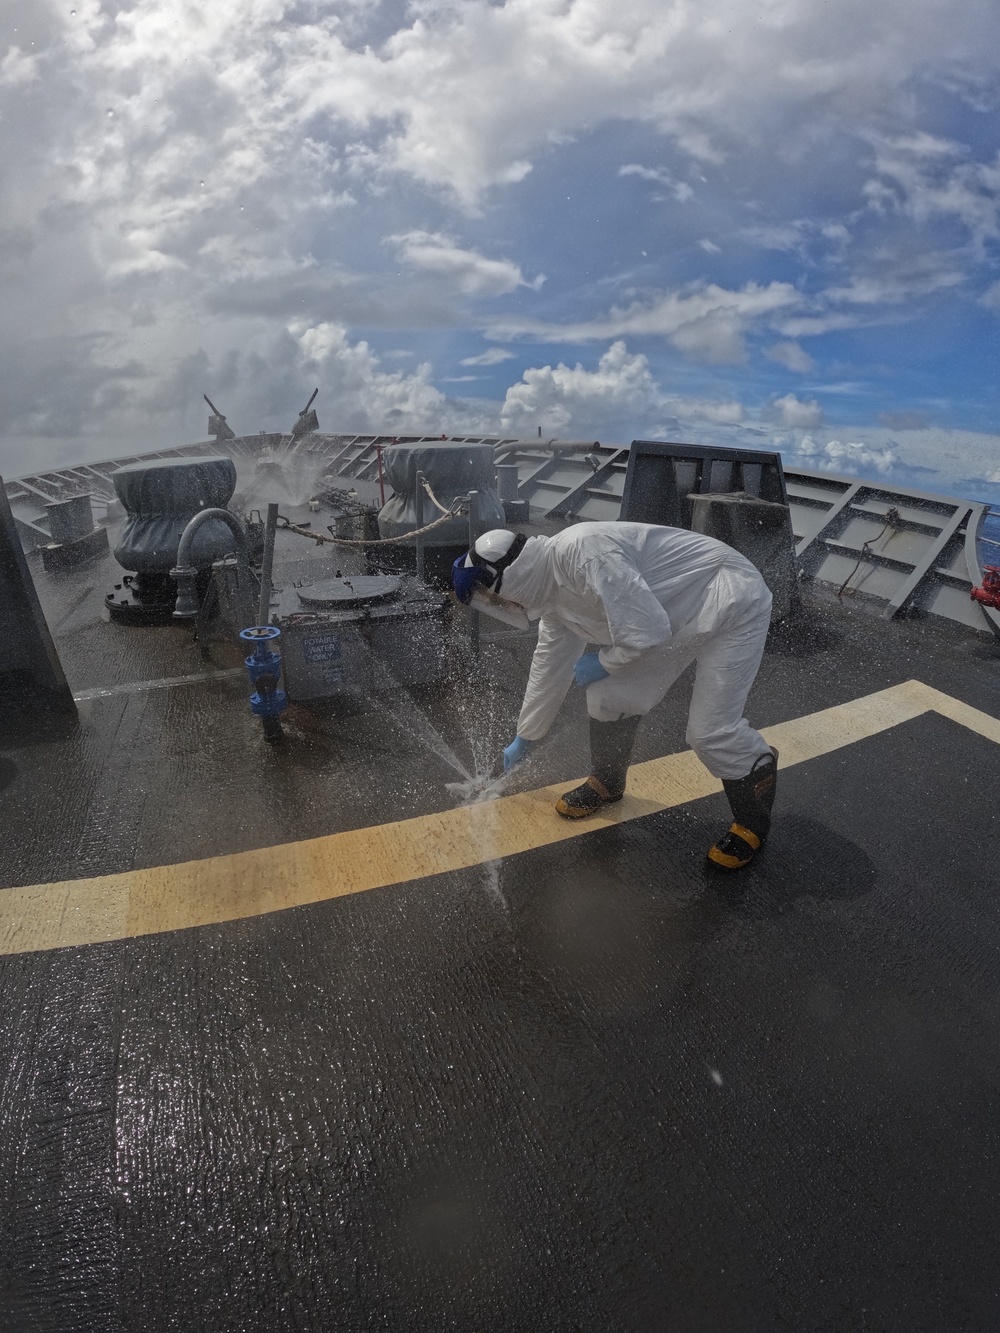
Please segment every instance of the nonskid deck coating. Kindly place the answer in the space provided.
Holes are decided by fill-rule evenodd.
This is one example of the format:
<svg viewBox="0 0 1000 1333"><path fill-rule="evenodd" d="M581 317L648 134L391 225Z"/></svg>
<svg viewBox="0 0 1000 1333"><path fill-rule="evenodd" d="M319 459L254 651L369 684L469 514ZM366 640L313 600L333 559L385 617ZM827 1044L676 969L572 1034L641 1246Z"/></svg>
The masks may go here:
<svg viewBox="0 0 1000 1333"><path fill-rule="evenodd" d="M725 824L725 800L688 787L684 803L587 831L560 823L539 796L539 818L568 838L361 893L226 922L0 958L0 1312L4 1333L136 1331L535 1330L994 1330L1000 1317L994 1221L999 1182L1000 908L993 847L1000 687L993 648L914 625L884 626L830 606L807 652L772 644L751 702L751 717L769 730L799 726L803 753L784 745L774 834L759 862L734 880L707 877L703 852ZM395 733L388 773L370 714L337 714L330 736L301 737L280 757L261 748L234 679L93 700L78 735L14 751L3 837L8 883L26 887L56 878L158 875L161 911L180 861L279 856L296 839L366 838L368 826L440 818L445 767ZM658 779L683 750L684 687L640 731L640 759ZM581 770L585 729L577 696L532 769L545 784ZM888 692L895 703L879 724L826 730L810 718ZM525 662L506 659L512 685L478 721L494 743L507 738ZM450 706L423 700L447 739ZM54 798L40 824L39 791Z"/></svg>
<svg viewBox="0 0 1000 1333"><path fill-rule="evenodd" d="M393 823L221 857L99 877L11 889L0 896L0 955L68 947L241 919L484 864L678 806L714 793L719 787L690 751L632 766L625 800L584 822L560 820L552 811L559 789L548 787ZM916 680L764 730L767 741L779 750L783 770L934 711L1000 744L1000 721Z"/></svg>

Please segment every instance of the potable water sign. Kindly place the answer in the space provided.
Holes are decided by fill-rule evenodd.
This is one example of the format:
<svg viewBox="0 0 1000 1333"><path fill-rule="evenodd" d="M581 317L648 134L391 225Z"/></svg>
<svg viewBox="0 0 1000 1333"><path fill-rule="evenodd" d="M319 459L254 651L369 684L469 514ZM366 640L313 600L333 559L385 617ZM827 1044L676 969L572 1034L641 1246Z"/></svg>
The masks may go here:
<svg viewBox="0 0 1000 1333"><path fill-rule="evenodd" d="M276 625L252 626L240 631L239 639L252 647L252 653L244 659L251 686L250 705L253 713L261 719L265 740L274 742L283 738L283 732L279 718L288 704L287 693L279 687L282 669L281 657L276 644L282 633Z"/></svg>

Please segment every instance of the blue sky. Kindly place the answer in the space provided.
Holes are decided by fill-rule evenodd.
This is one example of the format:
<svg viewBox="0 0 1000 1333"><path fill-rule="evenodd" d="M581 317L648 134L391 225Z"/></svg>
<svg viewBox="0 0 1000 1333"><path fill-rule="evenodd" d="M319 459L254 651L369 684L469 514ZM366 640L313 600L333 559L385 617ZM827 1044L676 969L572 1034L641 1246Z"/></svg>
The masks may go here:
<svg viewBox="0 0 1000 1333"><path fill-rule="evenodd" d="M639 436L780 447L790 462L1000 501L1000 116L1000 14L994 0L760 0L752 7L725 0L419 0L251 0L31 3L7 3L0 31L0 280L3 300L0 466L9 474L203 437L207 391L238 430L287 429L314 386L323 430L490 431L623 441Z"/></svg>

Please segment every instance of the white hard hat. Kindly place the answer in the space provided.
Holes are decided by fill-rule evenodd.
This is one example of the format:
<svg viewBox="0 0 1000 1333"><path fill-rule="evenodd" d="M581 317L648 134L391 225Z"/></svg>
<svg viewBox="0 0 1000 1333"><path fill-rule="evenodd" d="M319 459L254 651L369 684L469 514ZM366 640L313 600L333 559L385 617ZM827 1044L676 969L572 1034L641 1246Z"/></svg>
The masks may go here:
<svg viewBox="0 0 1000 1333"><path fill-rule="evenodd" d="M516 533L505 529L496 529L484 533L476 540L465 561L466 567L471 567L479 563L474 557L473 553L491 566L495 566L507 556L516 539Z"/></svg>
<svg viewBox="0 0 1000 1333"><path fill-rule="evenodd" d="M505 529L489 530L479 537L464 558L459 555L452 567L452 585L459 600L466 605L477 583L498 593L505 569L516 560L527 540L525 536Z"/></svg>

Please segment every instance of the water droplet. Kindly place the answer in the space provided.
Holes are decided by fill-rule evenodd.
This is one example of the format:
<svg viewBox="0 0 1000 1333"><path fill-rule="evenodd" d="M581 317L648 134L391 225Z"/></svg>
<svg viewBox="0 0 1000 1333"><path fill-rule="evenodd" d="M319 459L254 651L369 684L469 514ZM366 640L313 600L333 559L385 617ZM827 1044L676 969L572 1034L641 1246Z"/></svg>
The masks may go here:
<svg viewBox="0 0 1000 1333"><path fill-rule="evenodd" d="M205 182L206 181L202 180L199 183L201 188L205 188Z"/></svg>
<svg viewBox="0 0 1000 1333"><path fill-rule="evenodd" d="M74 8L70 10L70 15L75 17L77 12Z"/></svg>
<svg viewBox="0 0 1000 1333"><path fill-rule="evenodd" d="M244 211L244 207L242 204L240 207L240 211Z"/></svg>
<svg viewBox="0 0 1000 1333"><path fill-rule="evenodd" d="M108 118L113 118L114 114L114 110L109 108L106 113Z"/></svg>

